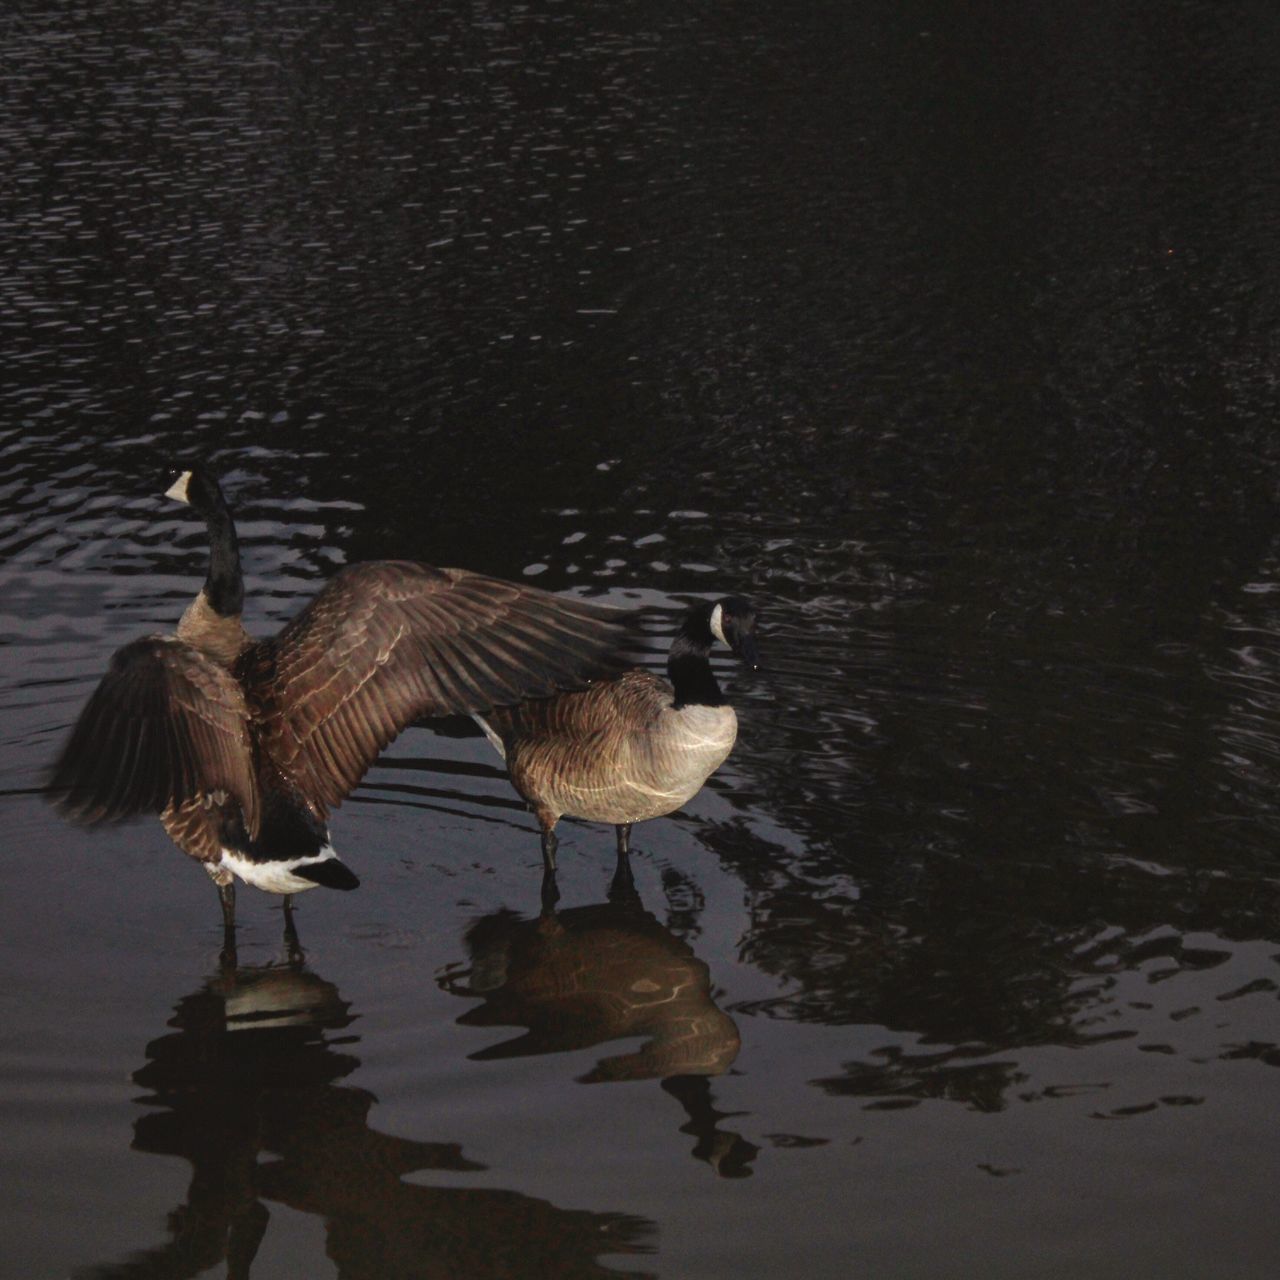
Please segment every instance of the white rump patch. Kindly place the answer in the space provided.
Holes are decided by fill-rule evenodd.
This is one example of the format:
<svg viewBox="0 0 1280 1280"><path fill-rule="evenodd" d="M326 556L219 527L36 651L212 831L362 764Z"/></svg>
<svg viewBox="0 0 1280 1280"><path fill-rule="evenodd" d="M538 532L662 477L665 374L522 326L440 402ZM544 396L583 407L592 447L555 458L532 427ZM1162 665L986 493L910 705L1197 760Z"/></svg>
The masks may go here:
<svg viewBox="0 0 1280 1280"><path fill-rule="evenodd" d="M188 487L193 474L189 471L184 471L165 493L166 497L182 503L189 504L190 500L188 492Z"/></svg>
<svg viewBox="0 0 1280 1280"><path fill-rule="evenodd" d="M721 604L717 603L713 608L709 621L710 629L714 637L727 646L728 642L724 633L722 623L723 613Z"/></svg>
<svg viewBox="0 0 1280 1280"><path fill-rule="evenodd" d="M326 844L318 853L288 860L257 862L224 848L222 852L221 866L249 885L265 891L280 894L292 894L319 887L315 881L293 874L297 868L320 863L337 858L335 850Z"/></svg>

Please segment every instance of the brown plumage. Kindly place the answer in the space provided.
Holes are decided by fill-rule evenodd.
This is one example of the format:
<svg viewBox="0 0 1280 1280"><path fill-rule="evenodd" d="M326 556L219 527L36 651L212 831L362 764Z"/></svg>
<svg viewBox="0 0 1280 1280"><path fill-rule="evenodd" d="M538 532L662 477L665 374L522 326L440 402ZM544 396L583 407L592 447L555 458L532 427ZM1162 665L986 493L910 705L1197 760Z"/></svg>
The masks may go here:
<svg viewBox="0 0 1280 1280"><path fill-rule="evenodd" d="M690 608L672 645L667 664L669 681L638 667L583 691L498 709L477 718L506 761L512 784L533 810L541 829L545 871L550 875L555 871L555 826L562 814L616 825L619 856L626 856L632 823L671 813L690 800L728 756L736 740L737 717L726 703L709 665L709 652L716 640L728 645L750 668L756 667L755 612L745 599L730 597ZM544 885L544 892L555 901L554 883Z"/></svg>
<svg viewBox="0 0 1280 1280"><path fill-rule="evenodd" d="M276 637L253 642L241 626L242 581L234 527L215 478L198 469L185 475L169 494L192 502L208 521L212 555L205 587L184 614L176 636L150 636L120 649L74 726L53 772L49 788L67 815L86 824L159 811L170 836L220 883L228 923L231 873L263 888L288 894L321 883L347 889L358 883L329 847L326 820L396 734L417 718L488 711L497 705L551 694L620 670L626 615L589 603L460 570L396 561L362 563L341 570Z"/></svg>
<svg viewBox="0 0 1280 1280"><path fill-rule="evenodd" d="M310 797L324 807L337 805L355 786L379 753L407 724L420 717L448 715L549 694L619 665L610 657L623 635L614 614L592 605L456 569L436 569L408 562L371 562L343 571L273 640L264 641L246 653L238 667L261 724L260 741L267 754Z"/></svg>
<svg viewBox="0 0 1280 1280"><path fill-rule="evenodd" d="M705 779L729 754L737 730L733 708L700 708L686 712L687 732L679 732L673 716L674 693L671 684L646 670L634 669L605 684L514 708L499 708L485 718L503 740L511 784L529 801L545 830L564 814L595 821L627 825L673 811L699 791Z"/></svg>
<svg viewBox="0 0 1280 1280"><path fill-rule="evenodd" d="M136 813L160 811L171 803L220 792L238 797L247 826L257 831L259 797L252 759L250 717L244 689L231 672L193 646L174 637L150 636L126 645L114 654L108 670L83 709L66 743L50 784L67 814L87 823L120 819Z"/></svg>

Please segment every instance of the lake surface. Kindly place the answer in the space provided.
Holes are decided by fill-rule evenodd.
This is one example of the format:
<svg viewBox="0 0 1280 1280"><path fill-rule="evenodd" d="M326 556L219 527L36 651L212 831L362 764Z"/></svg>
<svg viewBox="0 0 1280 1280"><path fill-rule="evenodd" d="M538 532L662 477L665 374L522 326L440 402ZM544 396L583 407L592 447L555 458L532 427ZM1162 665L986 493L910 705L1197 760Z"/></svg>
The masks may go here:
<svg viewBox="0 0 1280 1280"><path fill-rule="evenodd" d="M9 1277L909 1277L1275 1276L1280 1168L1280 435L1280 20L1263 4L669 3L239 3L19 3L0 14L0 845L0 1274ZM484 740L457 725L411 727L335 817L333 836L362 889L300 899L301 964L287 958L278 899L241 889L237 967L221 967L217 894L150 820L90 833L65 825L39 798L42 771L117 646L173 624L205 572L202 528L161 494L171 462L211 456L240 520L251 631L271 632L342 563L405 556L657 610L668 632L685 602L740 592L760 608L762 672L718 666L742 722L734 756L687 809L634 831L636 900L610 896L612 831L562 823L559 915L540 920L537 831Z"/></svg>

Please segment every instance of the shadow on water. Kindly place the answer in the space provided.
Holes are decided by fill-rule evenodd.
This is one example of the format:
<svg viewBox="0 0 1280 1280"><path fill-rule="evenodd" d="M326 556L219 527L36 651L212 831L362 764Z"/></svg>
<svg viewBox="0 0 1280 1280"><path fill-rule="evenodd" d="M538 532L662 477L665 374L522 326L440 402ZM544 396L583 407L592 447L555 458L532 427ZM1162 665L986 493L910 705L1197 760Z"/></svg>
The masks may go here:
<svg viewBox="0 0 1280 1280"><path fill-rule="evenodd" d="M945 1100L982 1113L1074 1093L1077 1085L1037 1082L1033 1059L1038 1048L1081 1050L1113 1044L1134 1053L1181 1057L1190 1065L1251 1060L1280 1066L1271 1011L1279 987L1274 972L1280 882L1214 867L1174 869L1123 858L1089 858L1076 851L981 861L942 856L923 862L847 858L839 870L817 871L789 847L763 838L740 819L704 826L699 837L748 886L749 922L740 943L742 958L786 982L785 993L731 1005L733 1014L877 1029L882 1042L869 1056L844 1062L842 1074L811 1081L826 1093L889 1109ZM1118 1067L1092 1059L1090 1090L1109 1090L1114 1082L1095 1078ZM1099 1116L1147 1110L1156 1103L1145 1100L1138 1107L1094 1113ZM1180 1096L1160 1100L1172 1106L1201 1100Z"/></svg>
<svg viewBox="0 0 1280 1280"><path fill-rule="evenodd" d="M188 1160L193 1170L186 1201L168 1214L167 1240L122 1262L78 1270L76 1280L177 1280L225 1263L229 1280L246 1280L271 1223L270 1203L324 1219L327 1253L341 1277L504 1277L540 1273L584 1278L620 1274L600 1261L601 1255L643 1253L650 1224L633 1216L559 1209L548 1202L508 1191L408 1184L404 1176L428 1171L454 1175L483 1171L455 1143L415 1141L378 1132L368 1123L374 1095L342 1081L361 1064L350 1050L359 1040L347 1031L357 1017L335 987L298 962L237 968L232 958L197 991L177 1002L169 1033L151 1043L133 1081L147 1091L137 1102L149 1110L134 1123L133 1150Z"/></svg>
<svg viewBox="0 0 1280 1280"><path fill-rule="evenodd" d="M686 1113L681 1131L696 1138L692 1154L726 1178L748 1177L759 1149L738 1134L718 1127L727 1115L715 1109L709 1081L729 1070L741 1049L738 1027L714 1002L709 968L680 937L644 908L634 888L620 876L615 879L610 901L560 910L548 907L534 919L503 909L476 920L465 934L470 966L449 968L438 981L449 993L482 1001L457 1020L467 1027L525 1027L525 1033L470 1054L478 1062L581 1050L637 1037L643 1042L632 1050L604 1057L578 1079L581 1084L657 1079Z"/></svg>

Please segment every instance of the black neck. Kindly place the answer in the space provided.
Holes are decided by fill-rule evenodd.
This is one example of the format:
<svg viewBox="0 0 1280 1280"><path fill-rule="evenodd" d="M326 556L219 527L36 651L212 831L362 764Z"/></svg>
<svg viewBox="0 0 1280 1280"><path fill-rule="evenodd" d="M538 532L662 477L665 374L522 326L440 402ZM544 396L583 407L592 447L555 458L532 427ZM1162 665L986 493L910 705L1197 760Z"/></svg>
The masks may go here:
<svg viewBox="0 0 1280 1280"><path fill-rule="evenodd" d="M210 544L209 568L204 589L207 600L216 613L224 617L239 616L243 607L243 584L237 536L231 514L222 502L205 512Z"/></svg>
<svg viewBox="0 0 1280 1280"><path fill-rule="evenodd" d="M689 705L721 706L726 701L711 669L709 654L712 642L705 618L701 620L701 630L706 632L706 639L700 638L697 620L689 618L673 641L667 663L668 676L675 692L674 705L676 709Z"/></svg>

